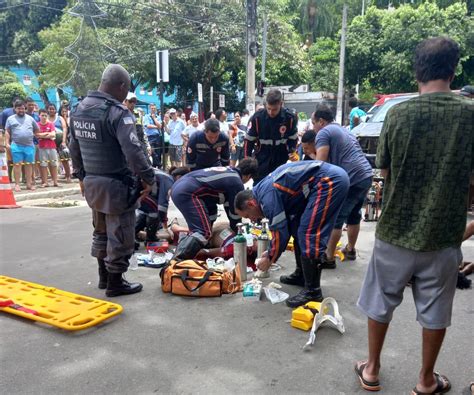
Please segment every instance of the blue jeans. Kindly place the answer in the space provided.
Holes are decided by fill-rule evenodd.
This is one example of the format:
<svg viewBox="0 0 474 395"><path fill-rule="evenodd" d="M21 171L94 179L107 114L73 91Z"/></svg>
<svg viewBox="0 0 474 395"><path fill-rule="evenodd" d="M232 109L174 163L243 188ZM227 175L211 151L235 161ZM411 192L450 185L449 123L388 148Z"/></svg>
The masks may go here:
<svg viewBox="0 0 474 395"><path fill-rule="evenodd" d="M336 221L335 229L342 229L343 224L352 225L359 225L362 217L361 210L368 192L372 184L372 177L369 177L351 186L350 187L347 196L343 204Z"/></svg>

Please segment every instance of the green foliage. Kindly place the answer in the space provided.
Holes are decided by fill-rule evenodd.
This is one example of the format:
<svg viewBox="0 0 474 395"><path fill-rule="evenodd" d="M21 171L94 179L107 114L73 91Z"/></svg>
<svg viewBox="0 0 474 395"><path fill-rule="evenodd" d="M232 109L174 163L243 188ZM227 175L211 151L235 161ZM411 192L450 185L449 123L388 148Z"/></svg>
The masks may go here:
<svg viewBox="0 0 474 395"><path fill-rule="evenodd" d="M337 92L338 82L339 59L340 45L339 40L328 38L322 38L317 40L315 44L309 49L309 56L311 67L311 77L310 81L312 90L315 91Z"/></svg>
<svg viewBox="0 0 474 395"><path fill-rule="evenodd" d="M308 60L307 54L302 47L302 42L293 25L285 18L278 15L278 9L268 10L267 62L266 65L266 85L287 85L298 84L308 81L310 74L310 66ZM261 57L257 57L257 76L261 67Z"/></svg>
<svg viewBox="0 0 474 395"><path fill-rule="evenodd" d="M413 56L415 48L419 42L426 38L438 36L449 36L460 44L462 51L462 59L456 74L458 78L454 84L462 84L468 80L471 71L463 69L467 60L474 55L472 46L473 34L473 23L466 14L466 6L458 2L444 9L440 8L434 3L426 2L415 8L405 4L394 10L382 10L371 6L364 17L356 17L348 28L347 49L347 78L350 84L354 85L359 82L383 92L408 92L416 90L416 84L413 71Z"/></svg>
<svg viewBox="0 0 474 395"><path fill-rule="evenodd" d="M61 10L67 5L67 0L36 0L32 3L21 0L7 0L1 4L7 8L0 13L0 41L0 55L4 64L14 64L17 59L25 60L28 55L31 51L40 49L41 44L37 36L38 32L45 28L58 19L61 14Z"/></svg>
<svg viewBox="0 0 474 395"><path fill-rule="evenodd" d="M14 74L12 79L10 72L0 71L0 108L10 107L12 103L12 98L19 97L26 98L26 93L23 87L17 80Z"/></svg>
<svg viewBox="0 0 474 395"><path fill-rule="evenodd" d="M25 98L26 94L23 85L19 83L15 74L7 70L0 68L0 108L10 107L12 103L12 98L16 97L16 96Z"/></svg>

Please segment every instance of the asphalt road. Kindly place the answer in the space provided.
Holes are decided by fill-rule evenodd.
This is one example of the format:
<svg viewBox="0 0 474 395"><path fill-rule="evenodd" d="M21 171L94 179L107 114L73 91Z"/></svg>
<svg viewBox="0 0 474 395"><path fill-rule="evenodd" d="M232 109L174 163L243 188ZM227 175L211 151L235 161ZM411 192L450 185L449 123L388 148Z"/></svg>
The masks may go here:
<svg viewBox="0 0 474 395"><path fill-rule="evenodd" d="M374 224L364 222L359 243L359 258L354 262L343 262L336 270L323 272L323 292L337 300L346 325L346 334L340 335L335 329L323 328L318 331L316 344L311 352L303 352L301 348L307 340L308 333L291 328L288 322L292 311L283 304L271 305L269 301L245 302L240 294L211 299L183 298L162 293L157 269L141 268L128 275L129 279L144 282L144 291L140 294L112 299L124 306L124 312L109 322L83 332L73 333L42 325L0 312L1 393L8 394L147 394L153 393L178 394L206 393L211 394L281 394L357 394L362 393L353 371L353 361L366 357L367 337L366 317L354 306L372 249ZM14 210L0 210L1 238L0 263L2 274L98 298L104 298L104 292L97 289L96 264L90 256L91 215L87 207L56 208L26 208ZM411 292L407 287L406 297L394 317L383 354L381 380L384 394L407 394L416 383L420 362L420 327L416 321ZM465 393L468 383L474 379L473 328L473 290L457 291L454 304L453 325L449 330L436 368L452 380L454 394ZM294 270L292 253L285 253L281 260L284 270L274 273L268 281L277 281L280 274ZM474 241L467 241L463 249L466 260L474 260ZM298 288L285 286L284 290L294 295Z"/></svg>

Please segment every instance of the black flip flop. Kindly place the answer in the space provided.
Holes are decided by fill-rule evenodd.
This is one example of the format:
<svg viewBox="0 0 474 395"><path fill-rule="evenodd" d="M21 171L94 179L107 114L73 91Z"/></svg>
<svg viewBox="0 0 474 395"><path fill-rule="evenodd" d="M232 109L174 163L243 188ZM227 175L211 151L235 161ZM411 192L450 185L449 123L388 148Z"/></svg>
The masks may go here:
<svg viewBox="0 0 474 395"><path fill-rule="evenodd" d="M434 372L435 377L437 386L436 387L434 391L432 392L427 393L419 391L416 387L412 390L412 395L430 395L443 394L451 390L451 384L449 380L446 376L442 375L437 372ZM445 388L445 383L447 384Z"/></svg>
<svg viewBox="0 0 474 395"><path fill-rule="evenodd" d="M367 364L367 362L361 364L358 367L358 363L355 364L354 369L359 380L361 386L364 390L376 392L374 391L380 391L382 388L378 380L373 382L365 380L363 377L363 372Z"/></svg>

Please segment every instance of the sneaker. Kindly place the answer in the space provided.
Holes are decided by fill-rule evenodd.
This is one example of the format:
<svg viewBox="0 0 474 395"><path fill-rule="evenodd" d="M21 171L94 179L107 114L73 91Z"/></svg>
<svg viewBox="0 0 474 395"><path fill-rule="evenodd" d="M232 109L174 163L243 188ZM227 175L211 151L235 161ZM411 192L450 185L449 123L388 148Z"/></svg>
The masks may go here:
<svg viewBox="0 0 474 395"><path fill-rule="evenodd" d="M341 250L347 260L356 260L357 256L357 254L355 248L352 250L348 250L347 245Z"/></svg>
<svg viewBox="0 0 474 395"><path fill-rule="evenodd" d="M331 259L331 260L327 257L326 253L322 253L324 254L321 257L321 269L335 269L336 267L336 262L335 258Z"/></svg>

